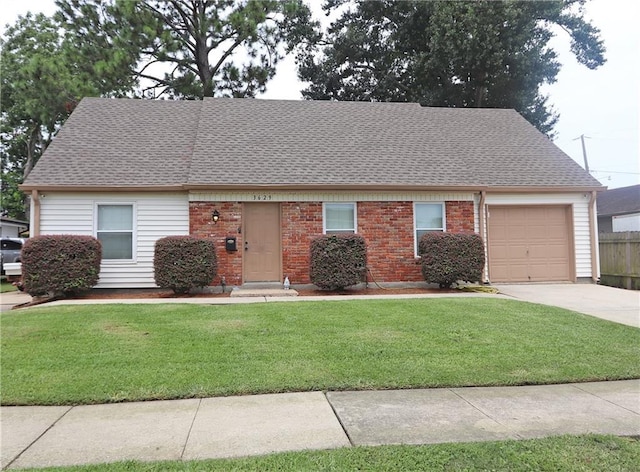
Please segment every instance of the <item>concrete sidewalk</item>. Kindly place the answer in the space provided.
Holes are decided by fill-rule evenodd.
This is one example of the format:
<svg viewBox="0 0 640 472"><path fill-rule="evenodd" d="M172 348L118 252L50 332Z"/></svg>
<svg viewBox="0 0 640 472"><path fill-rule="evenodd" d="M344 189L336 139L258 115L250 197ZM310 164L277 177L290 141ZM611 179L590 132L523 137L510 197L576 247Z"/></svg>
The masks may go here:
<svg viewBox="0 0 640 472"><path fill-rule="evenodd" d="M187 460L258 455L284 451L347 447L357 445L410 444L531 438L563 434L597 433L621 435L640 435L640 380L623 381L542 386L494 387L348 392L311 392L82 406L22 407L1 407L0 414L2 447L1 466L8 469L110 462L125 460Z"/></svg>

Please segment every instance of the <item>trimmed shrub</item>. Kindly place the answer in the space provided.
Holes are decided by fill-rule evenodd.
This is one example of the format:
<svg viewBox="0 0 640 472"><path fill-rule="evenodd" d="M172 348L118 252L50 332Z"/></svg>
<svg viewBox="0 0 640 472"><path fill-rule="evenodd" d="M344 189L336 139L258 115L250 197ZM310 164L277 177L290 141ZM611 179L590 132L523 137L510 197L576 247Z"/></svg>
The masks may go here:
<svg viewBox="0 0 640 472"><path fill-rule="evenodd" d="M99 277L102 249L101 242L92 236L72 235L45 235L27 239L22 250L22 272L24 288L26 292L33 296L49 295L54 296L68 295L89 289L97 284Z"/></svg>
<svg viewBox="0 0 640 472"><path fill-rule="evenodd" d="M366 269L366 243L362 236L353 234L324 235L313 240L310 247L310 278L312 283L323 289L335 290L344 288L362 282Z"/></svg>
<svg viewBox="0 0 640 472"><path fill-rule="evenodd" d="M154 255L154 274L156 284L162 288L169 288L178 294L187 293L193 288L207 286L213 281L217 273L217 261L214 244L212 241L189 236L170 236L156 240Z"/></svg>
<svg viewBox="0 0 640 472"><path fill-rule="evenodd" d="M480 235L473 233L462 233L428 232L423 235L419 242L419 253L421 257L422 273L426 283L438 283L441 288L448 288L456 281L475 282L481 280L485 262L484 245Z"/></svg>

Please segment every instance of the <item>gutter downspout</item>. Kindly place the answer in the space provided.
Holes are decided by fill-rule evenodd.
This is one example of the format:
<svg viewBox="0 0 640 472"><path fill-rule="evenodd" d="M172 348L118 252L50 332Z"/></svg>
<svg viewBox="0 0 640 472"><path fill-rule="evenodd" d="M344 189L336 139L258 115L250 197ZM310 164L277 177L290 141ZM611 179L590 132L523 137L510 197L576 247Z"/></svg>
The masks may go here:
<svg viewBox="0 0 640 472"><path fill-rule="evenodd" d="M30 237L36 236L40 236L40 198L38 190L32 190L31 195L32 207L31 216L31 220Z"/></svg>
<svg viewBox="0 0 640 472"><path fill-rule="evenodd" d="M487 273L488 269L487 261L488 257L486 242L485 219L485 207L486 191L480 191L480 198L478 211L479 219L479 230L482 240L485 241L485 268L482 272L482 283L488 283Z"/></svg>
<svg viewBox="0 0 640 472"><path fill-rule="evenodd" d="M591 250L591 277L593 282L597 284L599 277L599 250L597 228L596 210L595 209L597 192L592 190L589 205L590 240Z"/></svg>

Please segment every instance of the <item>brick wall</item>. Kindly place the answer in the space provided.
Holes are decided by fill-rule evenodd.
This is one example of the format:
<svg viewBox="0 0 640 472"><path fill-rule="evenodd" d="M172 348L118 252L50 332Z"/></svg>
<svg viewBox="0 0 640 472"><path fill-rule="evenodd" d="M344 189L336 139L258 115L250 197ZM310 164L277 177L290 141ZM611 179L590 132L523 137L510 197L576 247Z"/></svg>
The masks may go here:
<svg viewBox="0 0 640 472"><path fill-rule="evenodd" d="M402 281L422 281L422 276L414 255L413 218L413 202L358 202L357 207L358 231L365 239L367 247L368 266L370 270L369 280L371 281L371 274L377 282Z"/></svg>
<svg viewBox="0 0 640 472"><path fill-rule="evenodd" d="M474 232L474 206L472 201L448 201L445 203L446 221L446 232L461 233Z"/></svg>
<svg viewBox="0 0 640 472"><path fill-rule="evenodd" d="M322 202L282 202L281 207L282 233L282 258L283 276L288 276L292 284L310 284L309 273L310 259L309 261L310 244L312 239L321 235L323 230L322 211Z"/></svg>
<svg viewBox="0 0 640 472"><path fill-rule="evenodd" d="M414 252L413 202L357 202L358 233L365 238L368 250L368 265L375 280L381 282L419 281L423 280ZM190 202L190 234L214 240L218 259L218 276L214 284L220 284L220 277L224 276L228 285L242 285L242 235L237 232L242 225L242 204L237 202ZM281 206L282 262L283 276L288 276L292 284L309 284L309 249L311 240L322 234L322 202L282 202ZM446 231L451 232L474 232L473 201L449 201L445 203L446 221ZM238 237L238 251L229 253L225 249L225 240L228 235ZM214 225L210 214L216 209L222 214L219 222Z"/></svg>
<svg viewBox="0 0 640 472"><path fill-rule="evenodd" d="M242 224L242 204L235 202L190 202L189 206L190 216L190 235L213 240L215 244L218 263L218 275L212 285L219 285L223 275L228 286L242 285L242 235L237 232ZM225 241L228 236L236 236L238 243L238 252L226 252L225 247ZM216 209L221 215L219 220L215 225L212 219L212 213Z"/></svg>

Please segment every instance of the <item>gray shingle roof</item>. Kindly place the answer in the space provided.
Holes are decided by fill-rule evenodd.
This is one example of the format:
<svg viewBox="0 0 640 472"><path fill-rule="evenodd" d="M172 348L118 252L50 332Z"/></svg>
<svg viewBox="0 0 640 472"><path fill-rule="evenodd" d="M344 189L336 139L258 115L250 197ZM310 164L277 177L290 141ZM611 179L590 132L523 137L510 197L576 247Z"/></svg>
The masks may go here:
<svg viewBox="0 0 640 472"><path fill-rule="evenodd" d="M597 181L513 110L493 109L459 109L422 107L418 104L238 99L206 99L202 101L151 101L127 99L93 99L82 101L25 182L26 186L35 188L40 185L83 186L161 186L165 185L222 186L282 186L487 187L602 187Z"/></svg>
<svg viewBox="0 0 640 472"><path fill-rule="evenodd" d="M26 185L95 186L159 186L183 184L187 181L202 101L150 101L146 100L85 98L81 101L25 181Z"/></svg>
<svg viewBox="0 0 640 472"><path fill-rule="evenodd" d="M597 200L597 210L599 216L606 216L623 214L640 212L640 185L625 187L607 190L598 195Z"/></svg>

